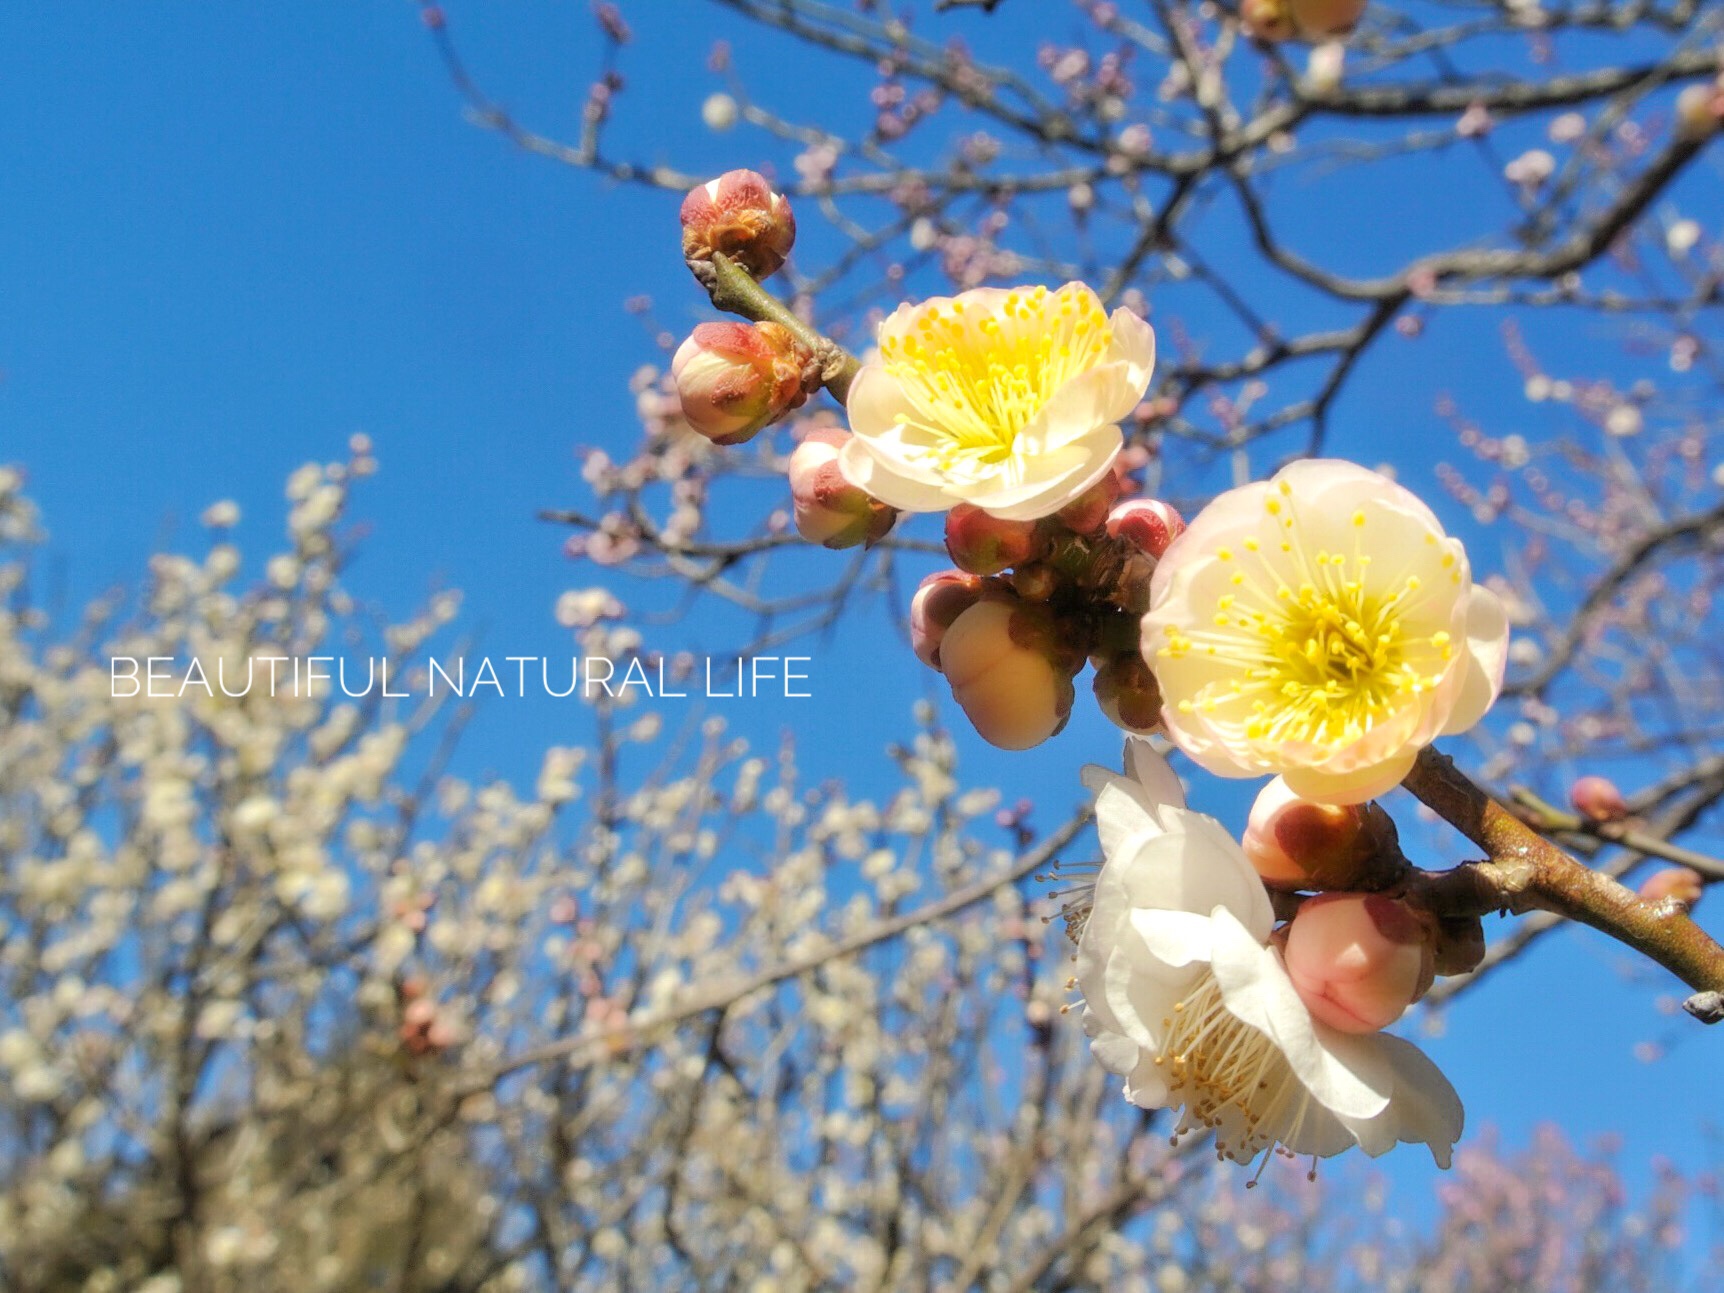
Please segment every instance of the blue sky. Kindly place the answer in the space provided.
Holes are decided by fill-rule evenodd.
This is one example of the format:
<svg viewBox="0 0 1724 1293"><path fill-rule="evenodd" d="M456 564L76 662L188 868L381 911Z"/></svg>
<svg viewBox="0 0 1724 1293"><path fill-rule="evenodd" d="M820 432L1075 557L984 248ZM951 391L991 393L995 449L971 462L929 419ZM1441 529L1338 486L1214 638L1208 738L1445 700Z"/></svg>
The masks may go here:
<svg viewBox="0 0 1724 1293"><path fill-rule="evenodd" d="M567 651L550 613L558 592L603 576L571 567L536 510L582 501L575 445L627 446L637 432L626 378L660 352L623 300L651 292L665 326L681 329L704 315L676 255L675 196L610 184L522 153L468 122L406 0L254 7L62 4L0 9L0 459L25 464L52 535L52 564L71 602L137 574L152 544L201 545L196 515L218 497L242 504L241 544L256 554L280 532L280 483L303 460L337 458L354 431L374 437L383 469L359 494L357 512L373 529L348 582L362 596L399 613L440 585L466 590L464 621L496 655ZM1455 1008L1431 1050L1465 1096L1473 1126L1494 1121L1518 1144L1535 1121L1553 1117L1578 1137L1624 1131L1627 1163L1664 1153L1693 1170L1716 1157L1697 1137L1715 1091L1717 1038L1654 1013L1650 989L1623 983L1629 955L1585 933L1561 935L1523 968ZM810 742L808 776L852 775L886 788L885 743L909 732L909 701L934 691L873 615L865 642L814 644L814 702L756 703L731 715L763 747L784 727L812 735L843 729L849 747ZM1481 406L1520 385L1493 339L1443 320L1415 357L1388 338L1342 409L1335 448L1374 462L1391 424L1412 444L1447 443L1430 401L1456 378ZM699 101L719 84L699 63L726 18L715 8L676 5L693 23L633 5L644 46L629 71L652 90L624 97L625 137L663 159L716 170L753 163L768 144L739 131L714 142L699 126ZM570 130L599 54L584 5L524 4L457 13L464 48L483 78L534 122ZM1067 733L1031 756L1004 757L969 741L966 764L977 779L1041 798L1047 823L1078 798L1077 765L1116 757L1117 737L1083 706ZM580 735L567 706L509 700L481 713L458 770L530 776L533 750ZM1005 6L995 26L954 18L987 42L1034 43L1021 6ZM1433 1173L1411 1152L1392 1160L1400 1187L1422 1198ZM1196 803L1237 821L1241 795L1205 780ZM759 67L783 46L739 33L738 62ZM859 671L891 701L847 707L844 694ZM1671 1035L1679 1044L1657 1065L1634 1059L1634 1042ZM833 96L866 84L845 68L818 87ZM1399 462L1416 479L1429 457Z"/></svg>

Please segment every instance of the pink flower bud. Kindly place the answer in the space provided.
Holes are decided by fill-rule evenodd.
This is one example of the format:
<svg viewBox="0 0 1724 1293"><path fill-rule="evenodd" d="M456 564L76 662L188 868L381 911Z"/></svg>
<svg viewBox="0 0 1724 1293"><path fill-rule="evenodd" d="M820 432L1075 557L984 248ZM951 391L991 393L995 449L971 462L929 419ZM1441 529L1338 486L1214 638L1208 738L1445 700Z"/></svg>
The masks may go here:
<svg viewBox="0 0 1724 1293"><path fill-rule="evenodd" d="M1079 535L1092 535L1102 530L1109 516L1109 511L1120 496L1123 486L1118 474L1110 471L1057 512L1058 519L1066 528Z"/></svg>
<svg viewBox="0 0 1724 1293"><path fill-rule="evenodd" d="M1059 732L1068 720L1075 697L1071 678L1076 669L1066 667L1054 622L1044 607L1027 605L1005 595L986 596L957 617L940 642L939 657L954 696L982 738L1007 751L1029 749Z"/></svg>
<svg viewBox="0 0 1724 1293"><path fill-rule="evenodd" d="M1570 790L1570 802L1578 813L1594 822L1603 823L1619 821L1629 816L1629 809L1622 793L1614 783L1602 776L1588 775L1575 780Z"/></svg>
<svg viewBox="0 0 1724 1293"><path fill-rule="evenodd" d="M711 260L715 254L723 254L740 265L757 280L763 280L781 268L795 240L795 221L786 197L773 191L763 176L751 170L735 170L690 191L681 206L683 254L695 276L710 287L715 280Z"/></svg>
<svg viewBox="0 0 1724 1293"><path fill-rule="evenodd" d="M1715 81L1688 86L1681 91L1677 98L1675 108L1675 130L1679 138L1691 141L1704 140L1724 126L1724 76Z"/></svg>
<svg viewBox="0 0 1724 1293"><path fill-rule="evenodd" d="M1641 897L1651 902L1673 902L1690 911L1697 905L1704 888L1704 880L1698 872L1685 866L1663 868L1650 876L1641 884L1638 891Z"/></svg>
<svg viewBox="0 0 1724 1293"><path fill-rule="evenodd" d="M1153 674L1139 652L1133 651L1104 659L1096 666L1093 687L1098 706L1109 720L1126 731L1145 736L1160 728L1162 698Z"/></svg>
<svg viewBox="0 0 1724 1293"><path fill-rule="evenodd" d="M774 323L715 322L698 325L675 353L671 369L685 418L696 432L719 445L741 444L806 400L804 378L812 361L809 353L786 328Z"/></svg>
<svg viewBox="0 0 1724 1293"><path fill-rule="evenodd" d="M957 617L974 605L982 595L982 580L955 569L935 573L923 579L911 603L909 617L912 648L922 662L937 671L941 669L941 645L945 634Z"/></svg>
<svg viewBox="0 0 1724 1293"><path fill-rule="evenodd" d="M1391 819L1373 804L1331 805L1304 800L1293 793L1279 776L1266 785L1255 800L1242 841L1243 850L1265 882L1274 887L1292 889L1346 889L1364 885L1375 869L1399 863L1398 842Z"/></svg>
<svg viewBox="0 0 1724 1293"><path fill-rule="evenodd" d="M838 467L839 453L850 434L836 427L822 426L811 429L790 456L788 468L796 528L803 538L833 550L864 544L870 546L889 532L899 513L848 481Z"/></svg>
<svg viewBox="0 0 1724 1293"><path fill-rule="evenodd" d="M1321 894L1303 903L1289 926L1284 953L1286 969L1302 1001L1316 1019L1343 1032L1359 1034L1377 1031L1396 1021L1429 988L1435 972L1427 925L1405 903L1379 895Z"/></svg>
<svg viewBox="0 0 1724 1293"><path fill-rule="evenodd" d="M1185 522L1177 510L1161 500L1135 498L1118 502L1106 517L1105 528L1108 535L1130 543L1149 556L1158 560L1172 542L1185 528Z"/></svg>
<svg viewBox="0 0 1724 1293"><path fill-rule="evenodd" d="M958 503L946 515L946 547L951 559L963 570L982 576L997 575L1016 565L1037 559L1047 551L1046 533L1037 521L1004 520L970 504Z"/></svg>

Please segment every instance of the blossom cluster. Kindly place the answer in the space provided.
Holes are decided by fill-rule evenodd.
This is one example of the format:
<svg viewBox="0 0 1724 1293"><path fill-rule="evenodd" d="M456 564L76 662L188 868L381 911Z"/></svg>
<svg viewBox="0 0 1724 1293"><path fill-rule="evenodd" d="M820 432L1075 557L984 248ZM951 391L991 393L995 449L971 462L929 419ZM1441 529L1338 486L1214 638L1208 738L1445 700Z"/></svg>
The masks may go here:
<svg viewBox="0 0 1724 1293"><path fill-rule="evenodd" d="M1371 800L1397 786L1432 740L1474 727L1502 689L1510 626L1501 599L1473 577L1466 551L1425 503L1386 475L1345 461L1307 460L1217 497L1188 522L1164 500L1139 496L1122 428L1146 400L1155 364L1155 331L1132 309L1107 310L1089 286L982 288L902 306L879 324L874 351L846 372L820 335L774 322L701 326L679 351L674 369L684 417L707 439L726 445L757 435L825 383L843 398L848 427L807 430L788 462L795 524L805 539L831 548L885 542L901 513L944 513L945 548L955 566L924 579L908 614L914 654L941 675L980 736L1003 749L1028 749L1062 730L1075 704L1074 677L1090 663L1099 708L1130 735L1127 779L1092 771L1105 858L1090 896L1067 902L1088 1031L1133 1103L1184 1107L1186 1127L1212 1127L1222 1155L1247 1160L1270 1148L1322 1156L1356 1143L1375 1154L1402 1140L1424 1140L1444 1166L1460 1129L1460 1104L1439 1073L1412 1048L1384 1033L1437 977L1471 969L1483 947L1473 928L1382 893L1400 860L1392 825ZM685 249L714 247L745 225L753 242L719 267L745 271L753 245L770 246L753 279L779 269L795 235L787 201L748 171L697 188L683 208ZM1218 777L1271 777L1243 845L1184 809L1177 781L1141 738L1155 736ZM1297 9L1259 23L1350 25L1358 12ZM739 301L698 250L689 263L721 305ZM1269 888L1289 895L1278 922Z"/></svg>

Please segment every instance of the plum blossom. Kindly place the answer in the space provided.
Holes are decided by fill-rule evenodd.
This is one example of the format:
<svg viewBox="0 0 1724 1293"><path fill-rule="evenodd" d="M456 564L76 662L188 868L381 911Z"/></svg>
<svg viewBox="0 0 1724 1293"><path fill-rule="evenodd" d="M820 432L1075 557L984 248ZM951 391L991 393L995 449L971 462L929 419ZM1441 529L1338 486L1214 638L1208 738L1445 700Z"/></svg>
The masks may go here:
<svg viewBox="0 0 1724 1293"><path fill-rule="evenodd" d="M1168 549L1154 573L1142 633L1143 649L1162 689L1167 735L1212 774L1237 778L1279 774L1299 797L1333 804L1359 803L1394 787L1411 768L1419 750L1440 735L1464 732L1482 717L1501 689L1510 627L1497 595L1473 581L1464 546L1446 535L1433 512L1408 491L1379 473L1339 460L1307 460L1217 498Z"/></svg>
<svg viewBox="0 0 1724 1293"><path fill-rule="evenodd" d="M1209 1127L1221 1157L1244 1163L1270 1152L1328 1157L1357 1144L1374 1157L1401 1143L1425 1142L1439 1166L1447 1168L1465 1116L1455 1091L1434 1064L1413 1044L1382 1032L1344 1033L1313 1017L1286 970L1267 893L1238 844L1214 819L1186 810L1176 775L1145 741L1127 739L1124 776L1091 765L1083 777L1096 796L1096 816L1104 857L1078 944L1076 982L1085 999L1084 1026L1097 1060L1124 1079L1124 1096L1141 1107L1184 1109L1176 1135Z"/></svg>
<svg viewBox="0 0 1724 1293"><path fill-rule="evenodd" d="M1134 410L1146 391L1154 361L1154 330L1124 308L1107 317L1095 293L1080 282L1058 288L979 289L901 307L881 324L878 336L880 359L862 368L849 391L848 412L854 436L840 459L845 476L874 496L903 511L942 511L966 501L998 517L1028 521L1053 514L1107 474L1124 441L1116 424Z"/></svg>

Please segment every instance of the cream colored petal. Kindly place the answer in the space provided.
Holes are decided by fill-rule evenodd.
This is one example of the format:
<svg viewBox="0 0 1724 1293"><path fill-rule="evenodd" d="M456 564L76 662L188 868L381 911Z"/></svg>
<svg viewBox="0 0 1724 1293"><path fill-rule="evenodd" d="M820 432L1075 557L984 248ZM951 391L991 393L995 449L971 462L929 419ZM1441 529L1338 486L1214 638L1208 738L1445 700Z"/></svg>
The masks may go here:
<svg viewBox="0 0 1724 1293"><path fill-rule="evenodd" d="M1288 786L1299 796L1316 802L1337 805L1357 804L1381 796L1399 784L1411 770L1418 754L1418 746L1402 749L1385 761L1344 772L1331 772L1318 768L1298 767L1285 769L1283 773Z"/></svg>
<svg viewBox="0 0 1724 1293"><path fill-rule="evenodd" d="M1156 340L1154 330L1148 323L1133 312L1122 308L1115 311L1109 318L1113 339L1106 356L1106 363L1125 363L1133 372L1129 383L1137 388L1129 406L1121 408L1108 420L1119 420L1127 416L1144 396L1154 369L1156 357Z"/></svg>
<svg viewBox="0 0 1724 1293"><path fill-rule="evenodd" d="M872 364L863 366L852 381L846 400L846 414L851 430L860 437L878 437L892 432L901 424L900 419L914 417L916 412L899 384L883 365Z"/></svg>
<svg viewBox="0 0 1724 1293"><path fill-rule="evenodd" d="M1158 563L1151 582L1151 616L1163 611L1168 618L1180 614L1185 591L1195 576L1219 549L1238 543L1260 531L1271 489L1267 482L1258 482L1224 493L1199 512L1166 551Z"/></svg>
<svg viewBox="0 0 1724 1293"><path fill-rule="evenodd" d="M839 455L839 467L846 480L876 498L900 510L911 512L947 511L955 501L940 487L915 478L908 469L899 464L883 462L870 451L868 443L857 435L845 444Z"/></svg>
<svg viewBox="0 0 1724 1293"><path fill-rule="evenodd" d="M1440 534L1445 531L1433 511L1414 494L1399 483L1356 463L1339 459L1300 459L1280 470L1273 479L1276 484L1285 481L1299 499L1308 499L1321 510L1347 512L1347 503L1366 497L1376 497L1418 519L1421 525Z"/></svg>
<svg viewBox="0 0 1724 1293"><path fill-rule="evenodd" d="M1111 363L1089 369L1065 382L1018 434L1014 443L1015 451L1031 457L1060 449L1092 433L1098 427L1114 424L1130 413L1142 396L1144 383L1134 381L1133 371L1128 365Z"/></svg>
<svg viewBox="0 0 1724 1293"><path fill-rule="evenodd" d="M1107 474L1123 443L1118 427L1100 427L1064 448L1020 462L1021 482L997 487L976 486L962 490L965 500L1005 520L1032 520L1053 514Z"/></svg>
<svg viewBox="0 0 1724 1293"><path fill-rule="evenodd" d="M1467 667L1456 702L1442 730L1445 735L1463 732L1474 726L1494 703L1501 689L1505 672L1510 632L1506 611L1497 595L1486 587L1474 585L1467 607L1466 634Z"/></svg>

